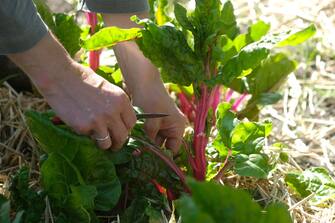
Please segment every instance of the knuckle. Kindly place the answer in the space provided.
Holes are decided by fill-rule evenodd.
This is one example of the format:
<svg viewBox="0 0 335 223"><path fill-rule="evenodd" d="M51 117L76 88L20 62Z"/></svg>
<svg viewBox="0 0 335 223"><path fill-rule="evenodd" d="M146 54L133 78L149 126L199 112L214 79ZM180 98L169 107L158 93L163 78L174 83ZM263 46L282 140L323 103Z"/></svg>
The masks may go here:
<svg viewBox="0 0 335 223"><path fill-rule="evenodd" d="M120 102L122 105L129 104L129 100L128 96L124 93L123 93L121 94L120 94L119 98Z"/></svg>

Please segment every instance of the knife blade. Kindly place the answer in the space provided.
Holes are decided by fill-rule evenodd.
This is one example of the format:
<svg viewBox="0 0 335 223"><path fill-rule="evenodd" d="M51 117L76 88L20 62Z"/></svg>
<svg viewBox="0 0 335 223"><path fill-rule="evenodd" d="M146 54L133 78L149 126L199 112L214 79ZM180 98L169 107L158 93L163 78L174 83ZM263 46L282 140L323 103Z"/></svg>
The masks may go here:
<svg viewBox="0 0 335 223"><path fill-rule="evenodd" d="M141 114L136 114L137 119L149 119L156 118L160 118L168 116L168 114L164 113L139 113Z"/></svg>

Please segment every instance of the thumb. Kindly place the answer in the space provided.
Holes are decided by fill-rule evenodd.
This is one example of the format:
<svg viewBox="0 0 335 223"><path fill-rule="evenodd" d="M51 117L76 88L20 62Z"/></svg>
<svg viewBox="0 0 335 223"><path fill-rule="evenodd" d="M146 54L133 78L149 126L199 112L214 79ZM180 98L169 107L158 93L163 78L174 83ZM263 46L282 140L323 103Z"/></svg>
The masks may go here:
<svg viewBox="0 0 335 223"><path fill-rule="evenodd" d="M182 143L182 139L181 138L177 138L173 137L174 138L167 138L166 142L165 144L166 148L170 149L173 153L173 154L177 154L179 150Z"/></svg>

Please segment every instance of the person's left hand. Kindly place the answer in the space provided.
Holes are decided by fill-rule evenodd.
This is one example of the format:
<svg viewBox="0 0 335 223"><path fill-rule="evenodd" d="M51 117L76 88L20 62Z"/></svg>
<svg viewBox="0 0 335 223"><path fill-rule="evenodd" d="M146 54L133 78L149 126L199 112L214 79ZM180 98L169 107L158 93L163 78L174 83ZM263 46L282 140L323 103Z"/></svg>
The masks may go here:
<svg viewBox="0 0 335 223"><path fill-rule="evenodd" d="M133 93L133 99L134 105L138 106L144 110L144 112L153 113L165 113L169 115L169 116L161 118L149 119L146 120L144 127L145 130L150 139L158 145L162 145L165 141L166 148L171 149L174 154L177 153L181 145L184 131L186 124L186 118L178 108L172 99L168 94L161 80L160 79L151 84L147 87L141 87L141 89Z"/></svg>

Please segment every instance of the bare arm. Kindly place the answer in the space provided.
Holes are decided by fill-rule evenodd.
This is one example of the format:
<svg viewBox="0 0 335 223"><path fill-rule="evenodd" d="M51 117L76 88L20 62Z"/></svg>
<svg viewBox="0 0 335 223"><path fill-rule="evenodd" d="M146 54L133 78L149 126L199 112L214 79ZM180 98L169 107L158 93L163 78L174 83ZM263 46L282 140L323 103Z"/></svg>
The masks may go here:
<svg viewBox="0 0 335 223"><path fill-rule="evenodd" d="M145 129L147 133L157 144L161 144L165 141L166 147L171 149L172 151L177 152L180 146L186 122L186 119L169 96L160 77L159 71L157 69L142 53L135 42L124 42L116 45L114 48L118 62L120 66L127 86L134 100L134 104L142 108L146 112L162 112L170 114L165 118L153 120L148 120L145 124ZM103 14L104 21L107 26L118 26L124 28L129 28L137 25L128 19L133 14ZM140 13L136 15L142 17L146 17L148 13Z"/></svg>
<svg viewBox="0 0 335 223"><path fill-rule="evenodd" d="M54 36L48 33L33 47L23 52L7 55L13 61L25 71L57 114L70 126L74 128L78 133L92 136L94 138L107 138L104 140L97 140L100 147L106 149L112 146L116 149L120 148L127 137L130 130L136 122L136 118L129 100L125 93L119 88L111 84L96 74L90 69L74 62L70 57Z"/></svg>

